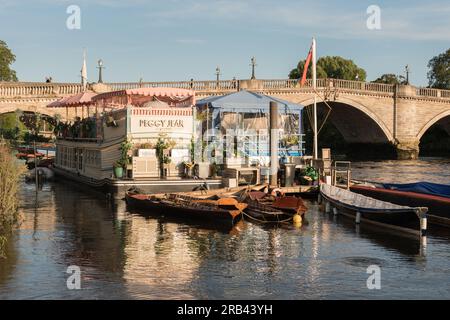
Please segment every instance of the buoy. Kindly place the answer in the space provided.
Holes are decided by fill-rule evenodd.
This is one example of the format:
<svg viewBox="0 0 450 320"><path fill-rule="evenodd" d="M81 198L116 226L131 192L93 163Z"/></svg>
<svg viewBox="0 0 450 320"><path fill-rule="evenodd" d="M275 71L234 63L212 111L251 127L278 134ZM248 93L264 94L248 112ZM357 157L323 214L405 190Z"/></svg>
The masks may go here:
<svg viewBox="0 0 450 320"><path fill-rule="evenodd" d="M302 218L299 214L295 214L293 217L293 224L297 226L301 226L302 222Z"/></svg>

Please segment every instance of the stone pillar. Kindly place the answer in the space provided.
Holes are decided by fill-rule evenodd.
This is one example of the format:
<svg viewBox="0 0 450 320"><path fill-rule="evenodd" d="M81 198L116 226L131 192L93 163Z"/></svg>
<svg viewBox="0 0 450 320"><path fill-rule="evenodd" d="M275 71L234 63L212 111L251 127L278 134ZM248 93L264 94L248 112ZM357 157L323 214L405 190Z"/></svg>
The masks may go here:
<svg viewBox="0 0 450 320"><path fill-rule="evenodd" d="M252 90L260 90L264 89L264 86L263 81L259 80L252 79L250 80L240 80L239 85L239 89Z"/></svg>
<svg viewBox="0 0 450 320"><path fill-rule="evenodd" d="M406 140L398 141L397 146L396 144L397 158L399 160L414 160L418 159L419 153L419 140L415 139L408 140Z"/></svg>
<svg viewBox="0 0 450 320"><path fill-rule="evenodd" d="M409 85L396 85L396 91L394 105L395 110L394 115L394 124L395 144L397 151L397 158L400 160L410 160L417 159L419 154L419 141L416 136L417 133L416 104L415 98L416 94L416 88Z"/></svg>

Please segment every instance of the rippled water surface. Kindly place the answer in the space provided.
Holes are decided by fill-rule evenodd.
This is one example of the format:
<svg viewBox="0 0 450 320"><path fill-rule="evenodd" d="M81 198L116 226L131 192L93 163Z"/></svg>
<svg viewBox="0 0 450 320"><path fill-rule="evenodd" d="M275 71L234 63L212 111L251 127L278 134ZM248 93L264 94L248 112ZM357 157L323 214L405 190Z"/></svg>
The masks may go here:
<svg viewBox="0 0 450 320"><path fill-rule="evenodd" d="M413 239L385 235L371 230L357 229L353 223L340 216L333 217L320 212L316 203L308 202L308 223L299 229L288 225L281 227L270 227L242 221L230 230L220 230L190 222L173 220L163 217L147 217L128 211L124 201L111 205L105 198L67 184L55 183L44 186L38 197L38 207L33 185L24 185L21 192L23 222L20 228L9 238L4 258L0 258L0 299L111 299L252 299L405 298L450 298L450 232L446 230L432 230L425 245ZM353 178L390 182L409 182L421 180L450 183L449 161L430 159L417 161L392 161L353 163ZM365 272L370 264L381 267L381 290L369 290L365 284L369 275ZM67 267L75 264L81 268L81 290L67 290Z"/></svg>

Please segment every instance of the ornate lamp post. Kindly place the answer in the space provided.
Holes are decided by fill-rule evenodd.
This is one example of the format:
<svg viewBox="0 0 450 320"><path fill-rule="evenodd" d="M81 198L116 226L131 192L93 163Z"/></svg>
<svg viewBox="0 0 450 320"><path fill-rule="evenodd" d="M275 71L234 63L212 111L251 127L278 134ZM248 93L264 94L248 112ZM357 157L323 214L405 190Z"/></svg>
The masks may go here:
<svg viewBox="0 0 450 320"><path fill-rule="evenodd" d="M409 85L409 76L410 70L409 65L407 65L405 66L406 78L406 84Z"/></svg>
<svg viewBox="0 0 450 320"><path fill-rule="evenodd" d="M102 59L99 59L98 62L98 67L97 67L99 70L99 76L98 83L103 83L102 76L102 69L104 68Z"/></svg>
<svg viewBox="0 0 450 320"><path fill-rule="evenodd" d="M251 60L251 64L250 64L252 67L252 74L251 78L252 80L256 79L255 74L255 67L257 64L256 65L256 61L255 57L252 57Z"/></svg>
<svg viewBox="0 0 450 320"><path fill-rule="evenodd" d="M219 72L221 71L218 65L216 68L215 76L216 74L216 81L219 82L221 73Z"/></svg>

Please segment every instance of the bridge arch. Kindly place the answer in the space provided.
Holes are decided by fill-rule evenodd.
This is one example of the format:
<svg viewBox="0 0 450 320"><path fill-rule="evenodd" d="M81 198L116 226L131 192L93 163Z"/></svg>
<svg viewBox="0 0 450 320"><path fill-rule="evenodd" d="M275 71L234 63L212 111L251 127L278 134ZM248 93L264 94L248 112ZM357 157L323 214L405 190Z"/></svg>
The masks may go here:
<svg viewBox="0 0 450 320"><path fill-rule="evenodd" d="M450 117L450 110L445 110L447 111L442 112L435 116L430 120L422 127L417 135L417 139L420 140L423 136L432 126L436 124L441 120L447 117ZM450 135L450 132L448 132L449 133Z"/></svg>
<svg viewBox="0 0 450 320"><path fill-rule="evenodd" d="M375 142L380 143L393 142L394 140L393 134L386 124L373 112L368 107L356 100L346 97L339 97L338 99L326 101L333 109L330 115L331 120L336 126L339 131L346 131L342 130L344 125L350 125L343 122L348 119L348 122L352 122L351 120L356 120L364 129L364 125L368 129L373 130L372 135L368 135L369 141L363 141L364 137L350 137L348 133L341 132L346 140L361 140L359 141L347 141L349 142ZM314 101L313 97L309 97L298 101L298 103L302 104L306 107L312 105ZM351 117L346 119L345 112ZM354 123L350 123L352 126L358 124L354 121ZM319 104L321 101L317 100Z"/></svg>

